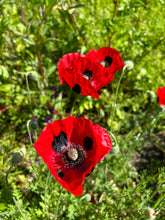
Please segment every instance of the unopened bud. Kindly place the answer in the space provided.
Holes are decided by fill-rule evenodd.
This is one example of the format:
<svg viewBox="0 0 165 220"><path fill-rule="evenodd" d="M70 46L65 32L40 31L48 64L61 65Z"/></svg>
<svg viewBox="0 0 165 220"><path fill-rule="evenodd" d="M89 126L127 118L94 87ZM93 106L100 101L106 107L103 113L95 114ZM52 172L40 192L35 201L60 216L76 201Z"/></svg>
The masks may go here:
<svg viewBox="0 0 165 220"><path fill-rule="evenodd" d="M118 154L120 150L119 146L118 145L117 143L114 147L112 146L111 154L114 155Z"/></svg>
<svg viewBox="0 0 165 220"><path fill-rule="evenodd" d="M13 155L11 159L11 164L16 165L22 161L23 160L26 153L26 149L25 148L21 148L21 149L13 153Z"/></svg>
<svg viewBox="0 0 165 220"><path fill-rule="evenodd" d="M86 194L84 197L84 201L85 200L89 202L91 199L91 195L90 194Z"/></svg>
<svg viewBox="0 0 165 220"><path fill-rule="evenodd" d="M145 209L145 216L147 220L154 220L156 218L156 214L154 210L152 208L148 207Z"/></svg>
<svg viewBox="0 0 165 220"><path fill-rule="evenodd" d="M35 122L31 122L30 124L30 128L34 131L36 131L38 128L38 124Z"/></svg>
<svg viewBox="0 0 165 220"><path fill-rule="evenodd" d="M124 61L124 63L127 69L130 70L134 68L134 62L130 60L126 60L128 61Z"/></svg>
<svg viewBox="0 0 165 220"><path fill-rule="evenodd" d="M36 117L34 116L32 120L30 122L30 128L34 131L38 130L38 123Z"/></svg>

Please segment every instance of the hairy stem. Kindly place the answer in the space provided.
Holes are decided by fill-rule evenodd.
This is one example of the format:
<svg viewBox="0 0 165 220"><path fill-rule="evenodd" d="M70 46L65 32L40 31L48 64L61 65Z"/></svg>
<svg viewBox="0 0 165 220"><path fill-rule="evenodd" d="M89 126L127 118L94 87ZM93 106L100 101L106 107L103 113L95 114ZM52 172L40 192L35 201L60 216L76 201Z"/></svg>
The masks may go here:
<svg viewBox="0 0 165 220"><path fill-rule="evenodd" d="M30 141L31 146L33 147L33 144L30 131L30 124L31 120L28 120L27 124L27 128Z"/></svg>
<svg viewBox="0 0 165 220"><path fill-rule="evenodd" d="M122 73L119 80L116 91L114 104L113 109L111 123L110 131L112 131L113 121L115 113L116 103L118 95L119 87L121 82L122 76L123 78L124 71L126 67L127 66L124 66L122 72Z"/></svg>
<svg viewBox="0 0 165 220"><path fill-rule="evenodd" d="M119 0L113 0L114 4L114 5L113 17L111 18L115 18L117 15L118 8ZM112 43L112 39L114 35L115 31L113 31L110 36L109 39L109 47L110 47Z"/></svg>

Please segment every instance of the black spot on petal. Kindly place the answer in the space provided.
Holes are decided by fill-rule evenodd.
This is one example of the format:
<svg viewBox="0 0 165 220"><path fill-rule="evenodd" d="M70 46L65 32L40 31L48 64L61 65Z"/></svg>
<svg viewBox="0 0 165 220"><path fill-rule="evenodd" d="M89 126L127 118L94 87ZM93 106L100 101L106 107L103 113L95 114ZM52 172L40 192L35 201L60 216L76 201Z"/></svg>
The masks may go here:
<svg viewBox="0 0 165 220"><path fill-rule="evenodd" d="M95 167L93 167L91 171L91 173L87 174L86 177L88 177L93 171Z"/></svg>
<svg viewBox="0 0 165 220"><path fill-rule="evenodd" d="M61 178L65 175L59 170L56 170L57 173L60 178Z"/></svg>
<svg viewBox="0 0 165 220"><path fill-rule="evenodd" d="M83 72L83 74L82 75L87 79L90 81L92 77L93 72L87 69Z"/></svg>
<svg viewBox="0 0 165 220"><path fill-rule="evenodd" d="M62 130L58 136L54 136L54 141L52 143L52 147L55 152L58 153L63 149L64 149L64 147L68 145L68 141L67 136Z"/></svg>
<svg viewBox="0 0 165 220"><path fill-rule="evenodd" d="M113 59L111 57L107 56L106 55L105 60L109 65L109 68L111 66Z"/></svg>
<svg viewBox="0 0 165 220"><path fill-rule="evenodd" d="M84 138L84 146L87 150L91 150L93 147L93 140L87 136L87 137Z"/></svg>
<svg viewBox="0 0 165 220"><path fill-rule="evenodd" d="M76 85L72 88L73 91L79 94L81 93L81 88L78 84L74 84Z"/></svg>

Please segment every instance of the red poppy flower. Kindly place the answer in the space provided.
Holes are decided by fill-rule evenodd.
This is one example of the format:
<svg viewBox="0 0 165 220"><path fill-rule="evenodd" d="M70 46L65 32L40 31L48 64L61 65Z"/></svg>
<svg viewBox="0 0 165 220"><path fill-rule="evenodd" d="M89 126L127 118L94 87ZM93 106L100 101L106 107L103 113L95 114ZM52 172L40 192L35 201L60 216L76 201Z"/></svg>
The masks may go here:
<svg viewBox="0 0 165 220"><path fill-rule="evenodd" d="M118 51L112 48L108 47L103 47L98 50L91 50L91 51L87 53L85 57L89 58L97 62L106 69L108 70L114 75L122 68L124 67L124 62L123 64L122 59Z"/></svg>
<svg viewBox="0 0 165 220"><path fill-rule="evenodd" d="M50 171L56 179L63 187L76 196L82 195L83 191L82 182L84 181L86 174L90 174L97 163L105 157L111 150L112 145L111 140L107 132L100 126L91 122L90 120L83 118L78 118L71 116L66 119L58 120L48 125L44 128L34 146L38 154L42 157L44 161L47 165Z"/></svg>
<svg viewBox="0 0 165 220"><path fill-rule="evenodd" d="M113 80L114 76L115 73L124 66L124 64L121 59L119 52L111 48L107 48L110 49L110 53L106 48L105 53L105 57L100 56L105 52L101 48L99 51L95 50L90 51L86 56L79 54L74 53L70 54L66 54L60 61L58 65L58 71L60 80L62 84L68 84L72 90L82 95L87 95L91 96L95 98L99 98L99 95L98 90L108 84ZM113 62L112 60L112 67L110 67L111 64L106 61L107 60L111 58L108 56L112 56ZM101 65L104 61L106 64L105 66Z"/></svg>
<svg viewBox="0 0 165 220"><path fill-rule="evenodd" d="M158 104L161 105L165 106L165 87L161 88L158 88L157 90Z"/></svg>
<svg viewBox="0 0 165 220"><path fill-rule="evenodd" d="M65 55L64 55L62 59L59 60L58 69L59 76L61 84L68 84L66 80L68 79L72 79L70 78L72 77L67 75L72 72L70 71L74 68L75 64L75 60L80 57L83 57L84 55L77 53L70 53Z"/></svg>

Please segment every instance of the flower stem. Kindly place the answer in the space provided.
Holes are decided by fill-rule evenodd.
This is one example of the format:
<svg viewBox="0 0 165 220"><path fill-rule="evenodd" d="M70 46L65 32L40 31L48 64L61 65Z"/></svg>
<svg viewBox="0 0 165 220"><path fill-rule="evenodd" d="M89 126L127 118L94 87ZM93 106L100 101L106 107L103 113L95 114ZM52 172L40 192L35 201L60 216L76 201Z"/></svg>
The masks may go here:
<svg viewBox="0 0 165 220"><path fill-rule="evenodd" d="M55 214L58 219L58 215L59 205L60 201L63 189L62 187L60 194L59 193L59 197L57 202L56 213L57 214Z"/></svg>
<svg viewBox="0 0 165 220"><path fill-rule="evenodd" d="M27 128L30 141L30 142L33 147L33 144L30 131L30 124L31 120L28 120L27 123Z"/></svg>
<svg viewBox="0 0 165 220"><path fill-rule="evenodd" d="M70 99L71 97L72 101L71 99L71 106L72 104L70 115L72 115L75 107L75 105L77 98L78 94L71 93ZM72 96L73 95L75 96Z"/></svg>
<svg viewBox="0 0 165 220"><path fill-rule="evenodd" d="M29 100L30 105L32 103L31 98L29 85L28 78L29 72L27 72L25 76L26 80L26 84L28 92Z"/></svg>
<svg viewBox="0 0 165 220"><path fill-rule="evenodd" d="M48 218L49 218L49 215L47 207L46 195L47 193L47 188L49 184L50 172L49 170L47 175L45 188L44 198L45 208L45 212Z"/></svg>
<svg viewBox="0 0 165 220"><path fill-rule="evenodd" d="M6 179L7 187L11 195L14 202L20 213L24 220L27 220L27 218L26 218L21 210L21 209L17 203L17 202L10 189L10 187L8 181L8 176L14 164L11 164L11 165L8 171L7 170Z"/></svg>
<svg viewBox="0 0 165 220"><path fill-rule="evenodd" d="M114 138L115 146L113 147L117 146L117 140L114 134L110 131L107 132L112 136L113 140Z"/></svg>
<svg viewBox="0 0 165 220"><path fill-rule="evenodd" d="M29 72L27 72L25 76L26 81L26 85L28 93L29 99L30 109L32 113L32 105L31 107L32 102L30 93L30 89L28 79Z"/></svg>
<svg viewBox="0 0 165 220"><path fill-rule="evenodd" d="M127 66L125 65L123 68L122 73L119 80L116 91L115 99L113 108L112 117L110 130L112 131L113 121L115 114L115 108L118 95L119 88L121 81L122 78L124 74L124 70L125 70Z"/></svg>

